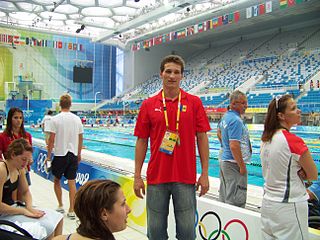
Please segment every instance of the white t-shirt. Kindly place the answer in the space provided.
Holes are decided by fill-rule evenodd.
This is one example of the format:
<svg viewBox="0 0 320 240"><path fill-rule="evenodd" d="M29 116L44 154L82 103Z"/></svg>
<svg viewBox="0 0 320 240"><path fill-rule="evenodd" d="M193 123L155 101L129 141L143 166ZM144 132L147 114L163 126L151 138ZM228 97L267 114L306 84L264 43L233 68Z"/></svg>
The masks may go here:
<svg viewBox="0 0 320 240"><path fill-rule="evenodd" d="M79 117L74 114L70 112L62 112L56 115L57 116L52 117L51 122L48 127L49 132L55 133L54 152L55 156L65 156L68 152L72 152L73 154L77 156L78 152L79 138L79 134L83 134L83 126Z"/></svg>
<svg viewBox="0 0 320 240"><path fill-rule="evenodd" d="M261 154L260 152L264 181L265 179L264 188L264 198L273 201L286 203L287 202L298 202L307 200L308 198L303 180L298 176L298 172L301 168L299 161L301 155L309 149L301 138L285 130L279 130L273 135L271 142L263 142L261 146Z"/></svg>
<svg viewBox="0 0 320 240"><path fill-rule="evenodd" d="M52 118L52 116L50 115L45 115L42 121L43 130L44 132L48 132L50 122Z"/></svg>

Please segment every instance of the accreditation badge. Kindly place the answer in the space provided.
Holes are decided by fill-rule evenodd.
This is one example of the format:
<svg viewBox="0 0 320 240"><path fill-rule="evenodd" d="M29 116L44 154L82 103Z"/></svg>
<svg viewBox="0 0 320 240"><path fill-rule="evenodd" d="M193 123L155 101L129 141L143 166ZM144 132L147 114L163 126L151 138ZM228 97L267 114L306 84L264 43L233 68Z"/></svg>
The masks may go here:
<svg viewBox="0 0 320 240"><path fill-rule="evenodd" d="M168 131L168 129L165 133L165 134L159 149L160 151L170 155L172 155L175 145L176 145L179 138L179 136L177 132Z"/></svg>

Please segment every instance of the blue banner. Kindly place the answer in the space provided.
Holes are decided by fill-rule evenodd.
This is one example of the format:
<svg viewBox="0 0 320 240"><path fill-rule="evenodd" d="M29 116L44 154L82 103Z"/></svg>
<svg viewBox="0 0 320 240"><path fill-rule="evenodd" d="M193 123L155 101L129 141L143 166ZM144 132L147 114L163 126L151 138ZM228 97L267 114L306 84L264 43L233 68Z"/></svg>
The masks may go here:
<svg viewBox="0 0 320 240"><path fill-rule="evenodd" d="M47 168L45 166L45 160L47 157L47 151L36 146L33 147L34 150L33 155L34 163L32 164L32 168L34 172L43 177L52 181L53 181L54 178L51 172L48 172ZM77 189L84 184L89 180L92 179L91 174L92 165L88 164L89 163L80 162L77 173L76 180L76 185ZM67 179L63 176L61 179L61 185L64 189L69 190Z"/></svg>

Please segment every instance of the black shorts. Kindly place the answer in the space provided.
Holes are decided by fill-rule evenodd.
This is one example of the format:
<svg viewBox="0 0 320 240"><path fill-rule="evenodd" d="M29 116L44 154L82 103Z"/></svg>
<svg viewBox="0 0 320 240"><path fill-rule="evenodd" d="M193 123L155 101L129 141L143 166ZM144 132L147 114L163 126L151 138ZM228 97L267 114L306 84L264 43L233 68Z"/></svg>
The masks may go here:
<svg viewBox="0 0 320 240"><path fill-rule="evenodd" d="M54 156L52 163L52 173L56 178L61 179L62 175L67 179L70 180L74 180L76 177L77 172L78 168L78 157L73 154L74 153L69 152L64 156Z"/></svg>

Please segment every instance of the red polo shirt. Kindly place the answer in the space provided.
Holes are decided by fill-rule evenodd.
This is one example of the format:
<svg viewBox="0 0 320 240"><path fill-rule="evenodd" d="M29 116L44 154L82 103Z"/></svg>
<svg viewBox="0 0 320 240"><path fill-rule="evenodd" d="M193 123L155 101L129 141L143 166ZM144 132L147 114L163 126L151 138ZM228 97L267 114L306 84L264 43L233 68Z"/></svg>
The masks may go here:
<svg viewBox="0 0 320 240"><path fill-rule="evenodd" d="M195 141L197 132L206 132L210 130L209 122L201 101L198 97L189 94L181 90L181 109L179 125L179 129L180 145L176 145L172 155L167 154L159 151L159 148L166 130L166 124L163 110L162 93L160 90L159 94L146 100L142 103L135 128L134 135L140 138L150 138L151 155L147 171L147 184L156 184L172 182L177 182L189 184L194 184L196 181L196 148ZM166 104L169 124L169 130L176 131L176 123L178 103L178 99L172 100L166 100Z"/></svg>

